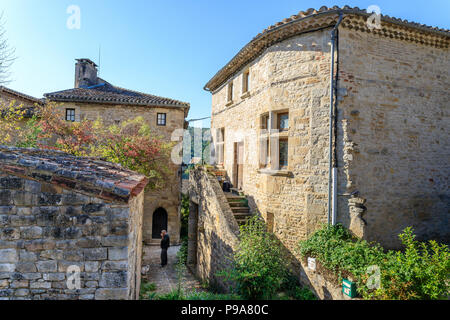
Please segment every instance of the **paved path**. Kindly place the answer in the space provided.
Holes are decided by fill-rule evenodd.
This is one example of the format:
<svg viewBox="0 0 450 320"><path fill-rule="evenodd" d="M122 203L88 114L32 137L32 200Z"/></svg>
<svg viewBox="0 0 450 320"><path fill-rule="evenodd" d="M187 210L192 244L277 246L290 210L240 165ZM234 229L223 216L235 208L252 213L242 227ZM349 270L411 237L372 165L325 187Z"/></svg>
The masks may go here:
<svg viewBox="0 0 450 320"><path fill-rule="evenodd" d="M177 288L178 283L177 279L176 262L176 255L181 246L171 246L168 250L168 264L162 269L160 265L160 254L161 250L159 246L144 246L143 250L144 254L142 263L142 267L149 266L149 271L144 275L142 275L142 280L156 284L156 292L159 294L167 293ZM182 287L185 292L191 291L195 288L197 291L201 291L201 285L187 269L184 272L182 282Z"/></svg>

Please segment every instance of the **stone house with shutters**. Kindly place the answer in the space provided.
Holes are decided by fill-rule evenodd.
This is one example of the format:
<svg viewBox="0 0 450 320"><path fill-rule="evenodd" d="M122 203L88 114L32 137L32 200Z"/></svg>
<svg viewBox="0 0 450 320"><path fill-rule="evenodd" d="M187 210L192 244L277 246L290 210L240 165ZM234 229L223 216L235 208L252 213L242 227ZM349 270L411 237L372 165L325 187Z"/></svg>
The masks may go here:
<svg viewBox="0 0 450 320"><path fill-rule="evenodd" d="M65 110L66 121L79 121L83 119L95 120L101 118L106 125L119 124L124 121L141 116L147 121L156 135L161 136L168 142L172 141L172 134L177 129L184 129L186 125L185 119L188 114L190 107L189 103L130 90L115 86L98 76L97 64L88 59L77 59L75 67L75 77L74 88L45 94L46 101L60 103ZM159 244L160 238L160 231L164 229L168 230L173 243L177 243L179 239L180 227L180 187L181 177L180 166L171 163L170 167L172 174L167 182L167 188L158 192L146 192L144 204L144 224L143 239L148 244Z"/></svg>
<svg viewBox="0 0 450 320"><path fill-rule="evenodd" d="M449 106L450 96L450 31L381 15L379 28L366 23L372 14L346 6L303 11L264 30L239 51L204 87L212 94L212 118L211 123L217 165L225 170L234 187L245 193L253 212L260 212L270 229L295 256L299 240L305 239L323 223L332 222L342 223L359 236L370 241L378 241L387 248L396 248L400 245L397 236L406 226L412 226L420 239L434 239L449 243L450 237L449 218L450 136Z"/></svg>

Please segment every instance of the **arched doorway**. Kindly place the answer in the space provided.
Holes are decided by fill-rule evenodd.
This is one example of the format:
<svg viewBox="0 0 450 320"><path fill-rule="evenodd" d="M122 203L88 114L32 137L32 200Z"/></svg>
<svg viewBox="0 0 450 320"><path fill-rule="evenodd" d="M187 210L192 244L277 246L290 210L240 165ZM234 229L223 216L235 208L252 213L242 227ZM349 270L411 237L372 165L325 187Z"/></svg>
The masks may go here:
<svg viewBox="0 0 450 320"><path fill-rule="evenodd" d="M168 216L167 211L163 208L160 207L154 211L152 221L152 238L155 239L160 239L162 235L160 235L162 230L167 230L168 228Z"/></svg>

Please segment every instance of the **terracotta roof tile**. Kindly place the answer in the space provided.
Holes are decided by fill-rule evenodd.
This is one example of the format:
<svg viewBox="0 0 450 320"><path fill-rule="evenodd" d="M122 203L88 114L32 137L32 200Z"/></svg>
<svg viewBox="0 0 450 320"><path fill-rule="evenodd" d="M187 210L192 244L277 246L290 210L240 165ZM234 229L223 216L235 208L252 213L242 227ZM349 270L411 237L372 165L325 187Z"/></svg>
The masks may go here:
<svg viewBox="0 0 450 320"><path fill-rule="evenodd" d="M100 78L99 79L100 84L99 84L88 87L76 88L43 94L47 99L52 101L69 102L88 102L112 104L138 105L149 106L182 107L189 107L189 103L183 102L176 100L143 93L122 88L115 86Z"/></svg>
<svg viewBox="0 0 450 320"><path fill-rule="evenodd" d="M373 14L363 9L347 6L341 7L335 6L330 8L323 6L318 10L311 8L305 11L301 11L297 14L285 19L282 21L268 27L256 36L245 46L221 69L210 79L203 89L212 91L218 88L242 67L264 51L268 47L278 42L288 38L296 34L317 29L323 27L334 25L336 21L332 19L325 19L320 24L312 22L315 18L320 18L335 15L337 21L337 15L340 11L345 15L350 15L363 17L367 17ZM384 15L381 15L381 20L385 22L393 24L403 28L411 28L420 32L431 34L441 38L433 40L435 45L448 47L448 43L450 38L450 30L430 26ZM285 31L292 25L292 32Z"/></svg>

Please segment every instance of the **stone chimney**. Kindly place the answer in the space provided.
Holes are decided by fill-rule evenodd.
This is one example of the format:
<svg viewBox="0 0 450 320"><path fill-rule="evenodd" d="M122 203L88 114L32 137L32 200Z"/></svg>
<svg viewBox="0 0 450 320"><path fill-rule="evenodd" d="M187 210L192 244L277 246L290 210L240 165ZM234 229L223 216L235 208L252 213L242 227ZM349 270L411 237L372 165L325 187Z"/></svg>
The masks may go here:
<svg viewBox="0 0 450 320"><path fill-rule="evenodd" d="M92 86L98 84L97 70L97 66L94 62L89 59L84 58L82 59L76 59L77 62L75 66L75 88L86 87Z"/></svg>

